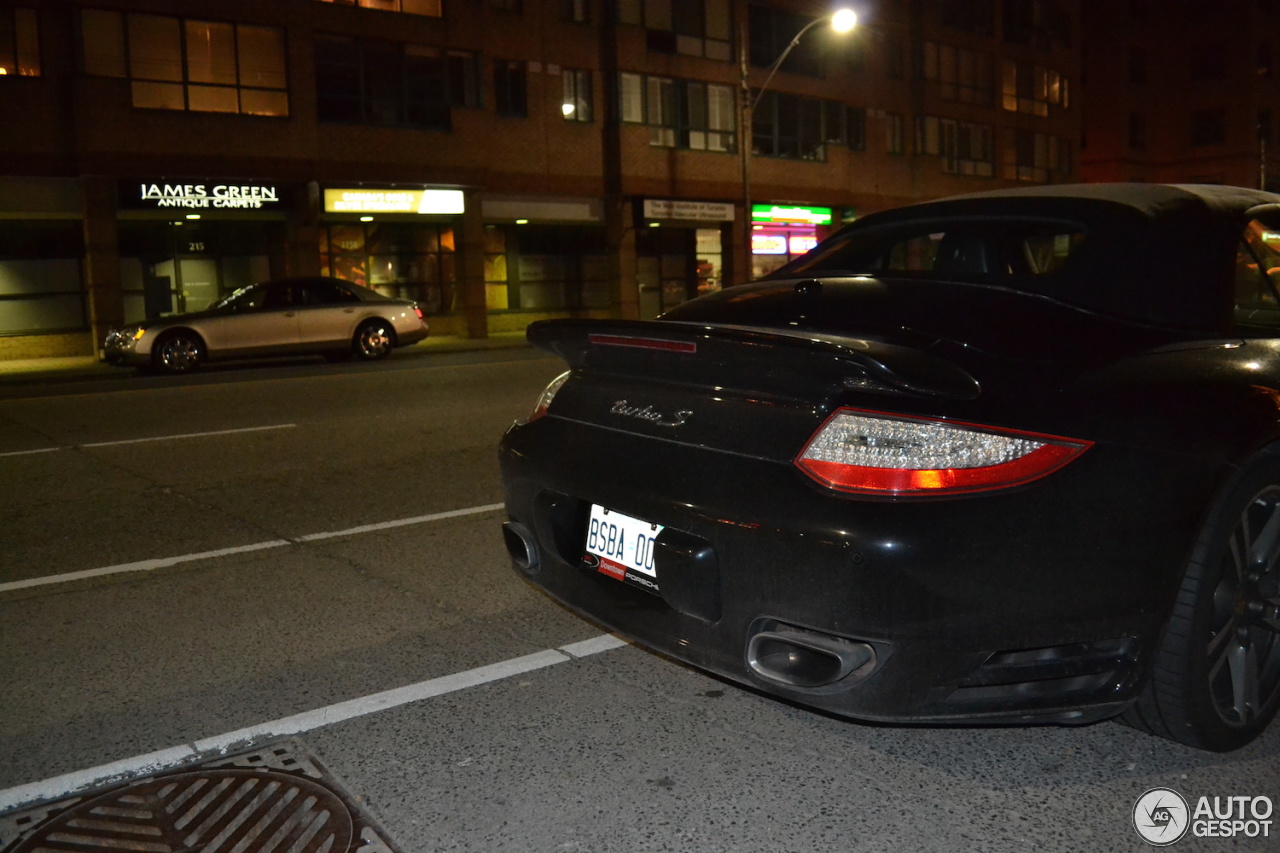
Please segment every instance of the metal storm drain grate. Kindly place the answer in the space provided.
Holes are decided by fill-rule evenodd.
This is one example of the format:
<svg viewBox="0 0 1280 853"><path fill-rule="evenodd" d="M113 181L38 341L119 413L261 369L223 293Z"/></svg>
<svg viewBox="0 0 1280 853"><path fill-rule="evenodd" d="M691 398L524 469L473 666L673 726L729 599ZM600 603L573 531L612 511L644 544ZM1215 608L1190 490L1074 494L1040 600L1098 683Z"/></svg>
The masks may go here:
<svg viewBox="0 0 1280 853"><path fill-rule="evenodd" d="M294 740L252 752L211 761L196 767L137 780L102 793L91 793L0 818L0 843L11 841L0 853L60 853L121 850L156 853L396 853L384 834L337 786L316 760Z"/></svg>

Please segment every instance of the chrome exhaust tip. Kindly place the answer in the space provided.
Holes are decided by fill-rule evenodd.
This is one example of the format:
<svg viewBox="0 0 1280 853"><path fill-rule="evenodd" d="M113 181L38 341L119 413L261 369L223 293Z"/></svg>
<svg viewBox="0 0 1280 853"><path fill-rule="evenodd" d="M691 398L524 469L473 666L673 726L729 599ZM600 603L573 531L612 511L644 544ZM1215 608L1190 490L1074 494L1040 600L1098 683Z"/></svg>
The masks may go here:
<svg viewBox="0 0 1280 853"><path fill-rule="evenodd" d="M768 681L799 689L818 689L833 685L855 673L866 674L875 667L876 653L871 645L819 632L775 623L767 630L763 630L751 636L747 651L747 664L755 674Z"/></svg>
<svg viewBox="0 0 1280 853"><path fill-rule="evenodd" d="M535 537L528 528L516 521L508 521L503 524L504 541L509 554L516 567L525 574L531 575L536 573L540 567L540 554Z"/></svg>

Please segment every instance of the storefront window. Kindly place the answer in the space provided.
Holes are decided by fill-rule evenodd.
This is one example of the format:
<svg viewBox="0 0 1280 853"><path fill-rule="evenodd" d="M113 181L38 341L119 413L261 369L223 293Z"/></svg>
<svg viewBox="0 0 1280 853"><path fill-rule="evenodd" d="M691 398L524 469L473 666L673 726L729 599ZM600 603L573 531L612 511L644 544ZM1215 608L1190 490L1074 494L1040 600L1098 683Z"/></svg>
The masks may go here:
<svg viewBox="0 0 1280 853"><path fill-rule="evenodd" d="M456 275L454 230L448 225L384 222L380 223L334 223L321 231L321 265L325 273L375 290L387 296L417 300L428 314L443 314L454 310Z"/></svg>
<svg viewBox="0 0 1280 853"><path fill-rule="evenodd" d="M82 282L81 265L84 249L80 222L7 222L0 232L0 335L33 334L81 330L87 326L85 294Z"/></svg>
<svg viewBox="0 0 1280 853"><path fill-rule="evenodd" d="M490 225L485 228L485 274L488 310L525 310L534 311L607 307L609 302L608 261L603 228L575 226L514 226Z"/></svg>
<svg viewBox="0 0 1280 853"><path fill-rule="evenodd" d="M125 221L120 224L119 245L125 320L129 323L170 314L201 311L237 289L270 278L268 246L271 229L280 227L280 223L192 221Z"/></svg>

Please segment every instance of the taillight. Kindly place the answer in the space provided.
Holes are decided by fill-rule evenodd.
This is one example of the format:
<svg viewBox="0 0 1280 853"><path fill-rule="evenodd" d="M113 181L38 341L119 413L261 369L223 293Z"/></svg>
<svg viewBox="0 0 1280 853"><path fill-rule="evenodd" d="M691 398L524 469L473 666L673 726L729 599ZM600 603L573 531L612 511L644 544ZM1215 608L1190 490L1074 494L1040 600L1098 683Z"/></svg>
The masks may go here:
<svg viewBox="0 0 1280 853"><path fill-rule="evenodd" d="M556 394L569 377L570 373L566 371L551 381L542 392L537 401L533 410L528 419L529 423L544 416Z"/></svg>
<svg viewBox="0 0 1280 853"><path fill-rule="evenodd" d="M414 307L414 311L420 321L425 321L425 317L424 313L422 309L419 305L415 304Z"/></svg>
<svg viewBox="0 0 1280 853"><path fill-rule="evenodd" d="M1092 446L1092 442L962 423L900 416L846 408L836 411L814 435L794 462L803 472L826 487L848 493L895 496L945 495L1001 489L1027 483L1052 473Z"/></svg>

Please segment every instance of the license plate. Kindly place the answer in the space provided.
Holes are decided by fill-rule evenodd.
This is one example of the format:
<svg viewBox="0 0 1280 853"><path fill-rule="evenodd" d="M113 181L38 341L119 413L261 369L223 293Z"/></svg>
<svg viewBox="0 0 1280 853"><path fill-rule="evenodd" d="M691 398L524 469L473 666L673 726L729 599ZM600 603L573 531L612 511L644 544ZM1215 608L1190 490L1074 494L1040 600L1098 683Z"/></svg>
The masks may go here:
<svg viewBox="0 0 1280 853"><path fill-rule="evenodd" d="M598 505L592 505L586 540L584 562L602 573L653 592L658 592L654 562L655 541L663 526L634 518Z"/></svg>

